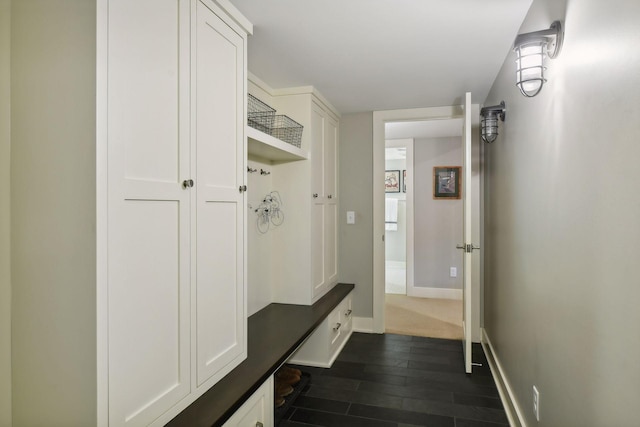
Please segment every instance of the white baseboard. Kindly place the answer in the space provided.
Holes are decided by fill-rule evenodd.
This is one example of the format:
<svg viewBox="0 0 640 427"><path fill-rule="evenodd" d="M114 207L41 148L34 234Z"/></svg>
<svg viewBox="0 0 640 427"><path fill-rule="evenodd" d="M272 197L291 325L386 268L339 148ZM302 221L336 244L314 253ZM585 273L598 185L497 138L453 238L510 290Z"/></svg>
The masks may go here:
<svg viewBox="0 0 640 427"><path fill-rule="evenodd" d="M443 288L422 287L414 286L407 286L407 295L413 297L430 298L441 299L462 300L463 293L461 289Z"/></svg>
<svg viewBox="0 0 640 427"><path fill-rule="evenodd" d="M500 395L510 426L515 427L527 427L523 413L517 402L512 388L507 378L500 362L496 355L493 347L485 329L482 327L482 345L491 369L492 374Z"/></svg>
<svg viewBox="0 0 640 427"><path fill-rule="evenodd" d="M353 331L356 332L370 333L374 333L373 322L373 318L353 317Z"/></svg>

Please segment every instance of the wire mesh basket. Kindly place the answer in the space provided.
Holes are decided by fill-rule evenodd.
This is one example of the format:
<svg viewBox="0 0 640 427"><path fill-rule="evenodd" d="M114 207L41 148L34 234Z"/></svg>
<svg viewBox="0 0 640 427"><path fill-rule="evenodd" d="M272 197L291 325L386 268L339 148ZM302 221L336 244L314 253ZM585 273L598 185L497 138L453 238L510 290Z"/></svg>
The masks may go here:
<svg viewBox="0 0 640 427"><path fill-rule="evenodd" d="M269 134L273 127L275 114L276 110L252 95L248 93L248 100L247 113L248 125L256 129Z"/></svg>
<svg viewBox="0 0 640 427"><path fill-rule="evenodd" d="M285 115L275 115L272 128L270 134L275 137L285 142L300 148L303 126Z"/></svg>

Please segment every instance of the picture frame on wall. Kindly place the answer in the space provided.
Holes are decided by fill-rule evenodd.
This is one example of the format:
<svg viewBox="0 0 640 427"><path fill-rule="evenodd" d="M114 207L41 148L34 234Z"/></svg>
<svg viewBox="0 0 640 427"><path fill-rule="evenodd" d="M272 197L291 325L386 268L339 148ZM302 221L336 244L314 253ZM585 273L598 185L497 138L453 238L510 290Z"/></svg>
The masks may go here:
<svg viewBox="0 0 640 427"><path fill-rule="evenodd" d="M400 170L385 170L385 193L400 193Z"/></svg>
<svg viewBox="0 0 640 427"><path fill-rule="evenodd" d="M434 184L433 199L461 199L461 166L436 166L433 172Z"/></svg>
<svg viewBox="0 0 640 427"><path fill-rule="evenodd" d="M406 170L403 170L402 173L402 192L405 193L406 193Z"/></svg>

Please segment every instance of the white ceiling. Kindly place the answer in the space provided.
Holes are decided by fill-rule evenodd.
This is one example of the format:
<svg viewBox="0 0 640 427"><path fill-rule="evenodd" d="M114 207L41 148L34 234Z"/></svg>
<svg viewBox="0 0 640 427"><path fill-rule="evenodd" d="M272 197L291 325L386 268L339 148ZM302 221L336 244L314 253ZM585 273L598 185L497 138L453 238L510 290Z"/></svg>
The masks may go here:
<svg viewBox="0 0 640 427"><path fill-rule="evenodd" d="M248 62L250 71L274 88L313 85L342 113L450 105L460 104L463 92L472 91L473 103L483 103L533 0L242 0L230 0L254 25L254 35L249 37Z"/></svg>

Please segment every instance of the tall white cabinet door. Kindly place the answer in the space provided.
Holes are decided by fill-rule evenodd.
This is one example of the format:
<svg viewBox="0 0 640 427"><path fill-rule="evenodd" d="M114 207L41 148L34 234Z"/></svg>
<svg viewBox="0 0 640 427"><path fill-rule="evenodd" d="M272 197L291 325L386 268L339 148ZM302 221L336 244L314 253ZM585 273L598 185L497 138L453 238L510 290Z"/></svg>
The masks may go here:
<svg viewBox="0 0 640 427"><path fill-rule="evenodd" d="M326 194L325 201L325 232L324 236L325 240L325 279L328 284L334 283L337 278L337 272L338 268L337 259L337 235L338 207L337 180L338 126L336 121L328 116L325 119L325 125L323 149L324 149L324 185Z"/></svg>
<svg viewBox="0 0 640 427"><path fill-rule="evenodd" d="M196 16L197 20L193 48L193 99L196 111L193 125L194 131L197 176L195 180L196 206L194 219L196 240L195 291L196 311L197 381L198 387L208 380L218 381L246 357L246 333L244 252L245 242L245 209L243 185L245 172L244 103L244 40L201 2L197 2Z"/></svg>
<svg viewBox="0 0 640 427"><path fill-rule="evenodd" d="M189 2L177 0L110 0L108 12L108 181L108 278L109 426L142 426L150 423L190 392L190 330L189 303L190 191L181 187L182 180L190 178L188 129L180 124L189 118L189 78L180 57L189 54Z"/></svg>
<svg viewBox="0 0 640 427"><path fill-rule="evenodd" d="M323 143L325 130L324 123L325 122L324 113L317 105L313 104L311 115L311 160L312 164L311 169L312 199L311 222L311 254L312 276L312 297L319 295L324 290L326 282L324 263L326 254L324 237L325 231L325 217L324 202L325 198L324 165L325 160Z"/></svg>

